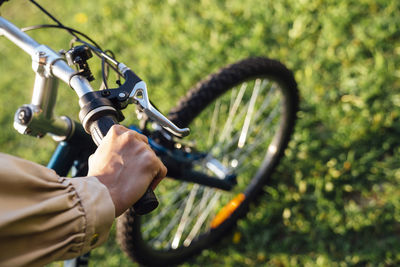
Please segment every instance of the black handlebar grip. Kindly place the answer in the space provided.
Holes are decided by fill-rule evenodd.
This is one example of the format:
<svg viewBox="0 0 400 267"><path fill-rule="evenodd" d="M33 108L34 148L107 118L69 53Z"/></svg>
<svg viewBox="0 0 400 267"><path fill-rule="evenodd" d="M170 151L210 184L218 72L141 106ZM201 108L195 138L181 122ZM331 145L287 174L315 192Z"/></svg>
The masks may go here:
<svg viewBox="0 0 400 267"><path fill-rule="evenodd" d="M92 122L91 123L89 127L91 135L93 140L96 144L98 146L103 138L105 137L109 130L113 125L118 124L117 120L112 116L103 116Z"/></svg>
<svg viewBox="0 0 400 267"><path fill-rule="evenodd" d="M145 193L133 206L134 209L137 215L143 215L149 213L158 207L159 202L158 201L155 194L151 188L149 187Z"/></svg>
<svg viewBox="0 0 400 267"><path fill-rule="evenodd" d="M91 123L89 127L92 137L95 143L99 145L101 140L103 139L111 127L115 124L117 124L117 120L112 116L103 116L96 120ZM159 203L152 189L149 187L143 196L133 205L134 209L137 214L142 215L149 213L157 207Z"/></svg>

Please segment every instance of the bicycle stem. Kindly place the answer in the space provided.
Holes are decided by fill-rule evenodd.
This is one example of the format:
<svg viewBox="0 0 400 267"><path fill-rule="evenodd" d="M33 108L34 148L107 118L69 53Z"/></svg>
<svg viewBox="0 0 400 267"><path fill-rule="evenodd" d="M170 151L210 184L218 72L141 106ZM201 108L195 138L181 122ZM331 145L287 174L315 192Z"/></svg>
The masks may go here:
<svg viewBox="0 0 400 267"><path fill-rule="evenodd" d="M61 55L44 45L38 43L28 35L23 32L17 27L2 17L0 17L0 33L32 57L32 68L36 74L31 103L28 105L24 105L16 111L14 127L21 133L40 137L49 132L58 141L68 138L73 128L73 124L69 118L65 117L54 117L53 112L57 95L57 89L58 85L56 77L58 78L71 86L79 97L89 92L93 91L88 81L84 78L78 75L73 75L77 72L71 68L63 59Z"/></svg>

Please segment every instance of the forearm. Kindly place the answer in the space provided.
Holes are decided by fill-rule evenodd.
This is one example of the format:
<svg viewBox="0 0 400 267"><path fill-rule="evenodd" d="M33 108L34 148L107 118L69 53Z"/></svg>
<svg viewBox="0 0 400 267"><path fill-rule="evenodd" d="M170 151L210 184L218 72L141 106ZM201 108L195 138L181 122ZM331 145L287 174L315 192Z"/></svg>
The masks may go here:
<svg viewBox="0 0 400 267"><path fill-rule="evenodd" d="M0 266L42 265L57 259L71 258L86 252L105 241L114 218L114 205L106 187L94 177L79 178L73 179L61 178L52 171L33 163L6 155L0 154L0 251Z"/></svg>

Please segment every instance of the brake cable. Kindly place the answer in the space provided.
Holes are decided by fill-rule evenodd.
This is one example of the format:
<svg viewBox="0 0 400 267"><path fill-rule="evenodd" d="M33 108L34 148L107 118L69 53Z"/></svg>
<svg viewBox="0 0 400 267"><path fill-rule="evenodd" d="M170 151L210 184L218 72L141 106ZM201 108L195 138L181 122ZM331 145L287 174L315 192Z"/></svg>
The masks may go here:
<svg viewBox="0 0 400 267"><path fill-rule="evenodd" d="M107 51L103 51L99 45L95 41L85 34L72 28L68 27L64 25L57 19L52 15L47 10L34 0L28 0L32 3L37 7L51 19L56 23L56 25L48 24L37 25L29 27L22 29L24 31L39 29L44 28L58 28L66 30L70 34L76 39L76 42L79 42L85 45L91 50L93 51L95 55L102 59L102 75L102 84L106 89L108 88L107 81L107 76L108 71L104 69L106 66L111 68L117 73L118 77L117 84L119 84L119 78L124 76L120 72L117 67L119 63L115 58L113 53L109 49L111 56L107 55ZM78 34L89 40L92 44L89 43L79 38Z"/></svg>

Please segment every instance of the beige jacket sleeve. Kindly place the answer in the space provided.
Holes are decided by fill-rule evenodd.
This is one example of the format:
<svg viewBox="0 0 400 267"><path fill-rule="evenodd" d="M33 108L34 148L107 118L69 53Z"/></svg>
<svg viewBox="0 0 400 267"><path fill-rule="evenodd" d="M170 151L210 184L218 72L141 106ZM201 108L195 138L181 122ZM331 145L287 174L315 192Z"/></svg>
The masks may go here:
<svg viewBox="0 0 400 267"><path fill-rule="evenodd" d="M114 219L115 208L107 188L94 177L76 178L72 179L59 177L55 172L37 164L11 156L0 153L0 266L40 266L55 260L71 258L80 255L101 244L107 239L109 231Z"/></svg>

